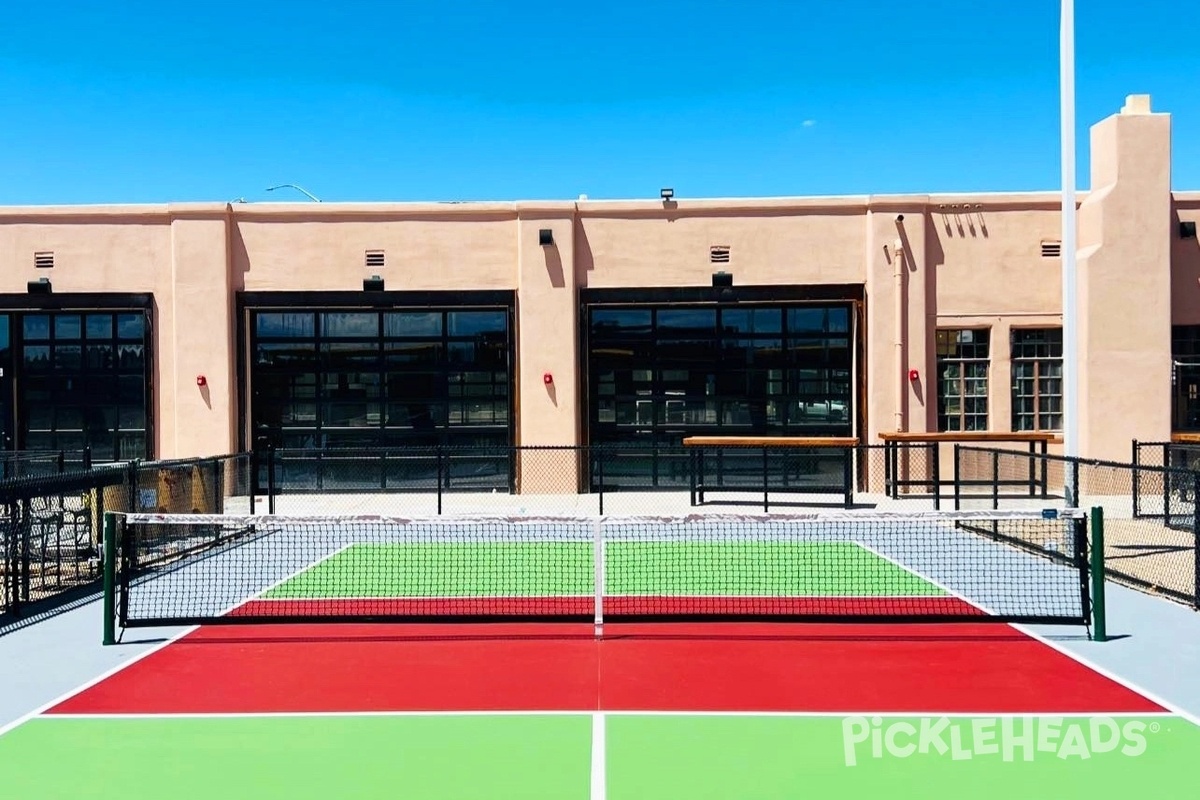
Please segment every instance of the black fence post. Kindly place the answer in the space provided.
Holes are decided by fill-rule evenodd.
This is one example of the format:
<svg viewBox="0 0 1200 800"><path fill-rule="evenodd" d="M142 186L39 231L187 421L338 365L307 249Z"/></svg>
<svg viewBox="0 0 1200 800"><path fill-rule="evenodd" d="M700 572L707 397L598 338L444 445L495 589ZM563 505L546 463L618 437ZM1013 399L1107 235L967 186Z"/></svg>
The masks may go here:
<svg viewBox="0 0 1200 800"><path fill-rule="evenodd" d="M1070 498L1073 505L1070 507L1079 508L1080 506L1081 491L1079 482L1080 476L1080 462L1077 460L1072 460L1069 467L1071 471L1072 478L1070 483L1074 497Z"/></svg>
<svg viewBox="0 0 1200 800"><path fill-rule="evenodd" d="M1137 439L1134 439L1132 443L1131 463L1133 469L1131 494L1132 506L1132 516L1135 520L1140 517L1140 485L1141 481L1140 464L1140 447Z"/></svg>
<svg viewBox="0 0 1200 800"><path fill-rule="evenodd" d="M129 462L126 468L126 480L128 488L127 497L127 510L132 513L138 512L140 503L140 489L138 477L138 468L139 462L136 460Z"/></svg>
<svg viewBox="0 0 1200 800"><path fill-rule="evenodd" d="M274 515L276 507L276 459L275 446L273 442L268 442L267 449L267 486L268 514Z"/></svg>
<svg viewBox="0 0 1200 800"><path fill-rule="evenodd" d="M941 510L940 495L940 491L942 483L941 477L940 456L940 443L936 441L929 443L931 450L933 492L934 506L935 510Z"/></svg>
<svg viewBox="0 0 1200 800"><path fill-rule="evenodd" d="M1162 464L1164 468L1162 484L1164 521L1169 525L1170 523L1170 498L1172 479L1172 474L1170 470L1170 446L1167 442L1162 445Z"/></svg>
<svg viewBox="0 0 1200 800"><path fill-rule="evenodd" d="M437 485L436 493L437 515L441 516L443 507L443 486L443 453L441 445L435 445L435 477Z"/></svg>
<svg viewBox="0 0 1200 800"><path fill-rule="evenodd" d="M604 515L604 453L602 448L596 449L596 462L597 482L599 498L599 506L598 511L600 515Z"/></svg>
<svg viewBox="0 0 1200 800"><path fill-rule="evenodd" d="M853 462L854 447L848 446L844 448L843 463L843 478L844 500L844 507L848 509L852 508L854 503Z"/></svg>
<svg viewBox="0 0 1200 800"><path fill-rule="evenodd" d="M92 449L90 444L84 446L83 455L83 468L89 471L92 467Z"/></svg>
<svg viewBox="0 0 1200 800"><path fill-rule="evenodd" d="M953 484L954 506L955 510L961 510L961 474L960 470L961 454L961 444L955 442L953 450L954 454L953 458L954 462L953 467Z"/></svg>
<svg viewBox="0 0 1200 800"><path fill-rule="evenodd" d="M66 469L65 451L60 449L58 452L56 460L56 465L58 474L64 473Z"/></svg>
<svg viewBox="0 0 1200 800"><path fill-rule="evenodd" d="M248 455L249 483L248 487L249 499L249 509L252 516L255 512L258 485L259 468L260 462L257 447L252 447ZM240 457L233 462L236 464Z"/></svg>
<svg viewBox="0 0 1200 800"><path fill-rule="evenodd" d="M27 604L30 600L31 578L31 544L33 521L32 502L27 499L22 501L23 509L20 519L21 558L20 563L20 601ZM18 612L21 606L17 606Z"/></svg>
<svg viewBox="0 0 1200 800"><path fill-rule="evenodd" d="M1200 472L1192 472L1193 504L1193 563L1194 577L1192 605L1194 609L1200 610ZM1165 523L1171 524L1168 518Z"/></svg>
<svg viewBox="0 0 1200 800"><path fill-rule="evenodd" d="M764 513L769 512L769 477L768 454L768 448L764 445L762 449L763 487L764 498L763 499L763 505Z"/></svg>
<svg viewBox="0 0 1200 800"><path fill-rule="evenodd" d="M997 449L991 452L992 470L992 489L993 509L999 509L1000 472L999 459L1000 453Z"/></svg>
<svg viewBox="0 0 1200 800"><path fill-rule="evenodd" d="M688 451L689 489L689 506L696 507L697 491L697 470L698 462L695 448L690 448Z"/></svg>

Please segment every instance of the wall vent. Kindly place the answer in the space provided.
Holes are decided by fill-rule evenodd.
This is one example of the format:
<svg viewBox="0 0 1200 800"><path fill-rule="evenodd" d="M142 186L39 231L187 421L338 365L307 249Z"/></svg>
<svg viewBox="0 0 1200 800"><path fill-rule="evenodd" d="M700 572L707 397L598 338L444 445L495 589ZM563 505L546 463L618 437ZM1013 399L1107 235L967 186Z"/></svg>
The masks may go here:
<svg viewBox="0 0 1200 800"><path fill-rule="evenodd" d="M385 266L385 251L381 250L367 250L365 253L365 266L369 268L381 268Z"/></svg>
<svg viewBox="0 0 1200 800"><path fill-rule="evenodd" d="M1044 258L1057 258L1061 257L1061 241L1057 240L1046 240L1041 242L1041 256Z"/></svg>
<svg viewBox="0 0 1200 800"><path fill-rule="evenodd" d="M54 252L48 251L34 253L34 266L38 269L48 269L54 267Z"/></svg>
<svg viewBox="0 0 1200 800"><path fill-rule="evenodd" d="M710 247L710 263L717 264L725 264L730 263L730 247L722 245L714 245Z"/></svg>

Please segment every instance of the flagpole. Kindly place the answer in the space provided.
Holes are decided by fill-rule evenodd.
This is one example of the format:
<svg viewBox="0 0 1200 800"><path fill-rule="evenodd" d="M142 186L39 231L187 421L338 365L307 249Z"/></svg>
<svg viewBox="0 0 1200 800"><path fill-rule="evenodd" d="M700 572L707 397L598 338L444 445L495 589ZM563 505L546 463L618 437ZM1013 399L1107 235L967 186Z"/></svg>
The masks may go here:
<svg viewBox="0 0 1200 800"><path fill-rule="evenodd" d="M1060 0L1060 69L1062 220L1061 239L1062 290L1063 378L1063 455L1073 457L1079 456L1078 413L1077 288L1076 262L1077 246L1076 221L1076 150L1074 50L1074 0ZM1078 487L1074 485L1074 470L1066 469L1064 495L1068 508L1078 504Z"/></svg>

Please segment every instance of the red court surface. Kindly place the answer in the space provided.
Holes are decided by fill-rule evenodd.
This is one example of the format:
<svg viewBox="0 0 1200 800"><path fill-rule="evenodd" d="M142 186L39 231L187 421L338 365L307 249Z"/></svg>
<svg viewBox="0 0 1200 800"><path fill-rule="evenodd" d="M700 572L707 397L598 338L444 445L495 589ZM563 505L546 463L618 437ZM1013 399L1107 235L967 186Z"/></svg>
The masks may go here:
<svg viewBox="0 0 1200 800"><path fill-rule="evenodd" d="M461 711L647 711L1042 714L1163 712L1164 708L1007 625L970 623L950 625L744 624L609 625L603 641L593 638L591 625L503 624L481 625L292 625L216 626L195 631L50 709L47 714L104 714Z"/></svg>

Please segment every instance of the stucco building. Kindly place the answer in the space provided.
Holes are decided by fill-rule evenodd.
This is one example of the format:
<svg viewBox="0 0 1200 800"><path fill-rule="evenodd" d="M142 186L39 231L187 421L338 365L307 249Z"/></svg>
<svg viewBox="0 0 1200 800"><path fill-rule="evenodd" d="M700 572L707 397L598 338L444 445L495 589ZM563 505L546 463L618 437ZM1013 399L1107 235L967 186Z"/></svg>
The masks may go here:
<svg viewBox="0 0 1200 800"><path fill-rule="evenodd" d="M419 204L270 203L0 208L0 431L5 449L91 448L96 459L200 456L246 449L259 435L286 446L428 443L558 445L592 442L675 441L687 433L763 433L853 436L869 442L890 431L1056 431L1061 425L1062 320L1059 195L1052 193L882 196ZM1176 431L1200 430L1200 193L1171 191L1171 115L1152 111L1147 96L1131 96L1122 111L1094 125L1091 134L1090 188L1079 195L1080 450L1085 457L1126 459L1132 439L1164 439Z"/></svg>

